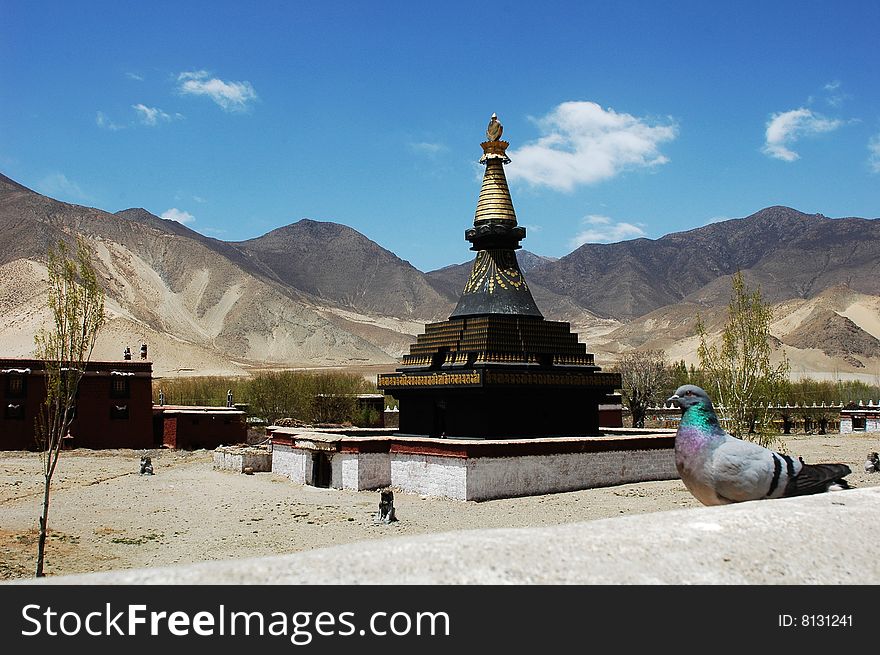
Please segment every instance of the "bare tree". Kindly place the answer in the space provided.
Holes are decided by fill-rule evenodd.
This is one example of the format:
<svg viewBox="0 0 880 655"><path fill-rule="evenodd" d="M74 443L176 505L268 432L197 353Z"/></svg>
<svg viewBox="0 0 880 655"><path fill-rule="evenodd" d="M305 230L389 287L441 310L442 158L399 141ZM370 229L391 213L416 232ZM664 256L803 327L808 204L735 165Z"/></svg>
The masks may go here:
<svg viewBox="0 0 880 655"><path fill-rule="evenodd" d="M621 391L622 399L631 413L633 427L643 427L647 408L660 400L660 393L665 387L667 376L667 367L665 359L665 352L661 350L647 350L628 353L619 359L616 367L621 376L622 384Z"/></svg>
<svg viewBox="0 0 880 655"><path fill-rule="evenodd" d="M71 254L63 241L48 251L48 305L54 322L50 328L42 328L35 339L37 357L45 362L46 398L36 426L36 437L43 467L44 489L37 554L36 577L43 577L44 561L50 499L50 485L59 458L64 437L68 434L75 415L75 405L80 382L90 359L98 332L104 322L104 296L92 264L90 252L83 239L78 238L76 254Z"/></svg>
<svg viewBox="0 0 880 655"><path fill-rule="evenodd" d="M742 273L737 271L732 280L732 294L728 309L728 320L723 330L720 348L710 344L704 323L698 318L697 331L700 338L699 355L702 368L712 387L716 404L732 433L741 438L749 438L765 446L771 445L775 438L769 434L769 415L766 410L768 403L778 399L780 386L788 379L789 365L785 357L776 367L771 363L770 328L772 309L763 300L759 289L753 291L746 286Z"/></svg>

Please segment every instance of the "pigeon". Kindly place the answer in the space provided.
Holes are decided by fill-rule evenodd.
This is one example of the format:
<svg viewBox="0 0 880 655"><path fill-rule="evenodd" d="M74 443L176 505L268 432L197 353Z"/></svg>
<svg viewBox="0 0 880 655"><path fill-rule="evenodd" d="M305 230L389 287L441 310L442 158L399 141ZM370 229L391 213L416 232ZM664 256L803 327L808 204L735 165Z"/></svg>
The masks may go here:
<svg viewBox="0 0 880 655"><path fill-rule="evenodd" d="M880 472L880 454L877 452L869 452L864 464L865 472L868 473Z"/></svg>
<svg viewBox="0 0 880 655"><path fill-rule="evenodd" d="M844 477L852 472L847 464L806 464L801 457L796 459L751 442L739 439L729 434L721 428L710 398L704 390L694 385L683 385L667 400L675 403L682 411L682 418L676 434L674 448L676 467L686 487L703 505L720 505L755 500L805 495L850 488Z"/></svg>

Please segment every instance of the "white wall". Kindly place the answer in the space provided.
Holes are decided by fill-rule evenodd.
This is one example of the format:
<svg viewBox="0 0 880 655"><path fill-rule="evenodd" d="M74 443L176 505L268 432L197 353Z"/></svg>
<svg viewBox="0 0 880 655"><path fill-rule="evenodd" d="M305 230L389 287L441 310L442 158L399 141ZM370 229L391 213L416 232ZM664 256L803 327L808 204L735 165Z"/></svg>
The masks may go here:
<svg viewBox="0 0 880 655"><path fill-rule="evenodd" d="M357 490L374 489L390 486L392 483L390 458L388 453L362 453L358 455L359 466L358 473L358 485Z"/></svg>
<svg viewBox="0 0 880 655"><path fill-rule="evenodd" d="M446 497L458 500L467 500L467 460L457 457L442 457L431 455L422 455L402 453L393 453L390 457L391 484L404 492L431 496Z"/></svg>
<svg viewBox="0 0 880 655"><path fill-rule="evenodd" d="M392 486L403 492L459 500L481 500L559 492L644 481L678 478L672 449L657 450L631 450L504 457L479 457L470 459L406 453L332 453L332 487L357 491ZM298 484L311 484L312 452L275 444L271 471L288 477Z"/></svg>
<svg viewBox="0 0 880 655"><path fill-rule="evenodd" d="M267 472L271 470L272 462L272 453L268 451L258 451L237 447L220 447L214 450L213 463L213 468L223 470L230 470L242 473L246 467L252 468L254 472Z"/></svg>
<svg viewBox="0 0 880 655"><path fill-rule="evenodd" d="M858 430L858 432L880 432L880 419L874 418L866 418L865 423L865 430ZM852 427L852 418L849 416L841 416L840 423L840 433L843 434L853 433L854 431Z"/></svg>
<svg viewBox="0 0 880 655"><path fill-rule="evenodd" d="M274 444L272 456L272 472L288 477L294 482L300 484L308 484L311 480L311 453L299 449L295 449L288 445Z"/></svg>
<svg viewBox="0 0 880 655"><path fill-rule="evenodd" d="M468 461L467 488L466 500L485 500L494 498L551 493L651 480L673 479L678 477L674 462L673 450L662 450L613 451L496 458L479 458Z"/></svg>

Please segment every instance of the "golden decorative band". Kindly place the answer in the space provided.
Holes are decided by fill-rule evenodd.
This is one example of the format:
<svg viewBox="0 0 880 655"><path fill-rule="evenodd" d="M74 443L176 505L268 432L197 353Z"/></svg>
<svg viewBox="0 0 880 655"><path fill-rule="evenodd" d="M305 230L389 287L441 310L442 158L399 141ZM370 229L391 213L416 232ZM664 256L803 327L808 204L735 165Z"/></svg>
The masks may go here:
<svg viewBox="0 0 880 655"><path fill-rule="evenodd" d="M499 140L494 141L487 141L480 144L483 150L484 154L480 161L484 162L489 159L501 159L505 164L511 162L506 153L506 148L510 146L509 142Z"/></svg>
<svg viewBox="0 0 880 655"><path fill-rule="evenodd" d="M466 373L444 373L424 375L412 375L382 374L378 375L377 385L380 388L438 386L478 385L483 381L480 372L468 372Z"/></svg>
<svg viewBox="0 0 880 655"><path fill-rule="evenodd" d="M549 386L573 386L599 388L620 388L620 374L612 373L575 373L553 372L515 372L488 370L483 373L476 371L453 373L409 374L380 374L377 378L377 387L384 388L457 386L488 384L486 385Z"/></svg>
<svg viewBox="0 0 880 655"><path fill-rule="evenodd" d="M490 370L485 373L485 384L512 385L572 386L603 387L611 387L618 388L620 384L619 374L611 373L568 373L536 372L507 372Z"/></svg>

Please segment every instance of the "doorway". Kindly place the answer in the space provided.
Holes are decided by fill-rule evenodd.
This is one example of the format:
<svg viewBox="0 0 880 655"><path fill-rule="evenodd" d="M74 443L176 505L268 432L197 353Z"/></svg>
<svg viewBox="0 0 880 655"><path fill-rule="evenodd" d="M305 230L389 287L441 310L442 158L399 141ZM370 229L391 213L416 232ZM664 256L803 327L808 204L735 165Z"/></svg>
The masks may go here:
<svg viewBox="0 0 880 655"><path fill-rule="evenodd" d="M315 487L327 488L331 487L332 475L331 459L326 453L320 452L312 455L312 480Z"/></svg>

